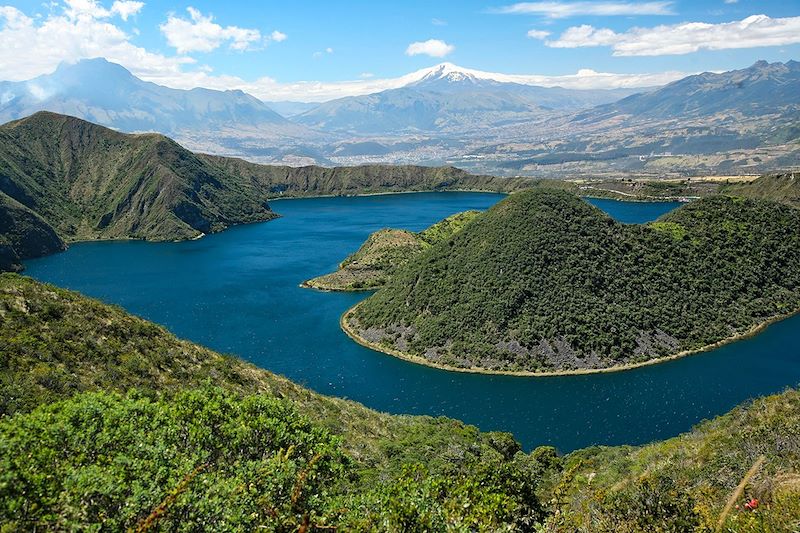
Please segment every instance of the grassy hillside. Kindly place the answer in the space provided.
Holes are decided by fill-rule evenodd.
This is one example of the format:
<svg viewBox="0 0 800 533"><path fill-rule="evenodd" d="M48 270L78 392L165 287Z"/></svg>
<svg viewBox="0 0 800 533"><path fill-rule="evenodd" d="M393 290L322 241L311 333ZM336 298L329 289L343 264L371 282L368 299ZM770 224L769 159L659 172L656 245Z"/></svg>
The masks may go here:
<svg viewBox="0 0 800 533"><path fill-rule="evenodd" d="M33 251L0 225L0 269L18 268L18 260L62 249L43 238L45 233L54 233L65 241L104 239L182 240L222 230L234 224L268 220L275 216L266 202L270 197L362 194L380 192L444 190L515 190L533 182L527 178L507 179L473 175L451 167L438 168L379 165L328 169L320 167L273 167L249 163L243 160L195 154L183 148L169 138L157 134L127 135L72 117L46 112L39 113L0 126L0 217L14 220L14 226L36 226L37 235L24 241L35 244Z"/></svg>
<svg viewBox="0 0 800 533"><path fill-rule="evenodd" d="M343 260L336 272L308 280L303 285L308 287L326 290L351 291L373 289L384 285L397 269L429 247L452 236L477 215L479 211L467 211L450 216L419 233L396 229L383 229L371 234L358 250Z"/></svg>
<svg viewBox="0 0 800 533"><path fill-rule="evenodd" d="M21 269L20 258L38 257L63 250L66 246L54 229L38 215L15 200L0 192L0 257L0 271Z"/></svg>
<svg viewBox="0 0 800 533"><path fill-rule="evenodd" d="M702 423L691 432L668 440L640 447L598 447L577 451L564 458L559 472L543 485L541 493L553 496L547 530L578 532L679 532L688 531L753 532L794 532L800 527L800 398L796 390L758 399L714 420ZM727 516L722 511L730 500L731 508ZM756 507L746 506L754 499L758 501ZM752 476L748 478L746 473L755 466ZM737 493L737 485L744 481L742 489Z"/></svg>
<svg viewBox="0 0 800 533"><path fill-rule="evenodd" d="M755 198L762 198L785 203L796 207L800 207L800 176L796 173L765 175L749 183L735 184L729 185L723 188L722 192L728 194L745 196Z"/></svg>
<svg viewBox="0 0 800 533"><path fill-rule="evenodd" d="M766 459L734 500L740 507L728 515L725 531L794 531L800 519L799 451L796 442L800 436L800 394L794 391L755 401L682 436L643 447L592 448L561 457L545 446L525 455L509 434L482 432L451 419L379 414L353 402L318 395L254 366L175 338L162 328L94 300L13 274L0 275L0 498L0 520L8 530L54 529L233 530L260 528L272 531L322 530L333 527L349 531L711 531L728 499L758 456ZM743 507L752 497L761 502L755 513Z"/></svg>
<svg viewBox="0 0 800 533"><path fill-rule="evenodd" d="M623 225L571 194L543 189L516 193L473 220L465 229L404 265L387 285L354 309L346 325L363 341L385 351L413 356L418 361L456 368L510 371L552 371L605 368L622 364L633 364L705 346L748 331L765 321L800 309L800 210L767 201L719 196L695 201L648 225Z"/></svg>
<svg viewBox="0 0 800 533"><path fill-rule="evenodd" d="M0 126L0 191L41 216L66 240L105 238L183 239L222 229L233 223L270 219L274 216L265 202L247 182L213 168L166 137L154 134L127 135L71 117L44 112Z"/></svg>

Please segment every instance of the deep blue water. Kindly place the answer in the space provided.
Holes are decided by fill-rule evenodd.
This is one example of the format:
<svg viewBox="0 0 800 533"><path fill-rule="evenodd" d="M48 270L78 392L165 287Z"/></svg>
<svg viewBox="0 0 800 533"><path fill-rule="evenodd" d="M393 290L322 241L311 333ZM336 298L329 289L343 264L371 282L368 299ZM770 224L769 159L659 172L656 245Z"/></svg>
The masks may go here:
<svg viewBox="0 0 800 533"><path fill-rule="evenodd" d="M338 328L339 315L366 295L318 292L297 287L303 280L334 270L341 259L357 248L369 233L385 226L419 230L450 214L467 209L484 209L501 199L501 195L474 193L424 193L353 198L327 198L277 201L271 205L283 218L265 223L242 226L196 241L175 243L113 242L75 244L67 252L27 263L27 274L119 305L136 314L162 324L180 336L227 353L235 354L320 392L354 399L380 411L451 416L479 426L483 430L510 430L527 448L549 443L564 451L594 444L638 444L679 434L699 421L725 412L744 400L800 384L800 315L772 326L758 336L711 352L626 372L579 376L532 378L453 373L412 364L362 347L349 340ZM674 208L678 204L653 204L595 200L591 201L624 222L644 222Z"/></svg>

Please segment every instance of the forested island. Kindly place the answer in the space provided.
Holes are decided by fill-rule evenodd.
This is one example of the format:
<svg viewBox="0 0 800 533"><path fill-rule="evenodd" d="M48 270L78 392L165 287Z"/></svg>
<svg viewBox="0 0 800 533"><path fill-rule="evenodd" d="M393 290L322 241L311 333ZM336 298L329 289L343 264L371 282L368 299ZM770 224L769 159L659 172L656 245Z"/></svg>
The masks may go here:
<svg viewBox="0 0 800 533"><path fill-rule="evenodd" d="M545 188L515 193L474 219L459 232L404 264L383 288L344 315L343 326L352 337L370 347L425 364L465 371L528 373L578 372L627 367L699 350L753 332L769 321L800 310L800 210L774 201L719 195L692 202L647 225L623 225L570 193Z"/></svg>
<svg viewBox="0 0 800 533"><path fill-rule="evenodd" d="M270 530L423 531L527 531L538 527L545 531L617 532L710 530L720 522L730 531L780 530L800 513L798 485L790 474L800 468L800 456L784 436L800 434L800 394L794 391L754 401L675 439L640 447L602 447L577 451L565 456L546 446L525 453L509 434L483 432L452 419L380 414L353 402L319 395L252 365L176 338L163 328L86 297L13 274L0 275L0 485L0 520L8 530L56 529L159 530ZM755 498L762 503L757 510L743 507ZM731 497L741 508L725 510Z"/></svg>
<svg viewBox="0 0 800 533"><path fill-rule="evenodd" d="M449 238L464 227L467 223L478 215L479 211L468 211L452 215L436 223L419 233L397 229L383 229L371 234L358 250L341 262L338 271L308 280L302 284L306 287L324 290L345 291L372 290L382 286L393 276L397 269L431 246Z"/></svg>

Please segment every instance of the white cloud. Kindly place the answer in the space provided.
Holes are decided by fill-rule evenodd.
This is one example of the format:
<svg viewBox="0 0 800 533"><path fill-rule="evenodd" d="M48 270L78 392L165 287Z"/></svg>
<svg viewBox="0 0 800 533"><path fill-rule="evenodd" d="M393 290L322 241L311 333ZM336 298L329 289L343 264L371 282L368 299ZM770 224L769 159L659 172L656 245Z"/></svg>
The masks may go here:
<svg viewBox="0 0 800 533"><path fill-rule="evenodd" d="M82 58L101 57L131 67L137 75L146 76L150 75L169 76L179 74L183 65L193 62L191 58L180 56L170 57L148 51L131 43L127 33L107 19L113 14L96 2L72 0L56 7L49 15L40 19L29 17L16 8L8 6L0 7L0 50L4 50L0 62L0 79L14 81L25 80L52 71L63 61L71 62Z"/></svg>
<svg viewBox="0 0 800 533"><path fill-rule="evenodd" d="M727 4L734 4L738 3L738 0L724 0L724 3Z"/></svg>
<svg viewBox="0 0 800 533"><path fill-rule="evenodd" d="M61 61L73 62L82 58L102 57L125 66L135 75L145 80L179 89L202 87L221 90L239 89L266 100L286 100L319 102L341 97L367 94L404 86L420 79L431 71L426 69L395 78L376 78L364 72L360 79L333 82L303 81L285 83L266 76L253 80L244 80L235 76L214 74L211 68L185 55L165 55L131 44L129 35L113 23L111 11L94 2L59 4L41 19L27 16L17 8L0 6L0 80L21 81L52 72ZM574 74L561 76L492 74L470 71L496 80L551 87L556 86L580 89L654 86L669 83L690 73L670 72L646 74L619 74L581 70Z"/></svg>
<svg viewBox="0 0 800 533"><path fill-rule="evenodd" d="M67 16L73 19L81 17L96 18L104 18L109 17L111 13L100 4L94 0L65 0L66 7L65 12Z"/></svg>
<svg viewBox="0 0 800 533"><path fill-rule="evenodd" d="M445 26L447 25L447 21L437 18L432 18L430 23L436 26Z"/></svg>
<svg viewBox="0 0 800 533"><path fill-rule="evenodd" d="M276 30L270 34L270 40L277 42L281 42L287 39L288 36L284 33Z"/></svg>
<svg viewBox="0 0 800 533"><path fill-rule="evenodd" d="M323 51L319 51L315 52L312 54L312 58L317 59L318 59L324 56L322 55L329 54L333 54L334 52L333 48L329 47L328 47Z"/></svg>
<svg viewBox="0 0 800 533"><path fill-rule="evenodd" d="M543 40L549 36L551 32L542 30L531 29L527 33L527 37L534 39Z"/></svg>
<svg viewBox="0 0 800 533"><path fill-rule="evenodd" d="M609 29L598 29L588 24L569 28L557 39L546 43L549 47L568 48L607 46L612 47L614 56L646 56L679 55L691 53L701 50L715 50L749 48L800 43L800 17L772 18L765 15L753 15L742 20L716 24L697 22L690 22L673 25L663 25L650 28L633 28L620 34Z"/></svg>
<svg viewBox="0 0 800 533"><path fill-rule="evenodd" d="M166 22L160 25L160 30L165 36L169 45L175 48L178 53L197 52L211 52L219 47L227 41L230 49L240 51L251 49L263 41L259 30L242 28L235 26L228 26L224 27L214 22L212 15L205 16L198 10L192 7L187 7L190 19L185 19L173 14L169 16ZM285 39L285 35L279 32L280 41Z"/></svg>
<svg viewBox="0 0 800 533"><path fill-rule="evenodd" d="M116 0L112 5L111 12L119 15L123 20L127 21L128 18L139 13L144 6L144 2L129 0Z"/></svg>
<svg viewBox="0 0 800 533"><path fill-rule="evenodd" d="M644 15L670 15L674 13L671 8L673 1L628 2L620 1L590 1L567 2L551 1L549 2L523 2L491 10L495 13L506 14L526 14L539 15L554 19L588 15L589 16L621 16Z"/></svg>
<svg viewBox="0 0 800 533"><path fill-rule="evenodd" d="M455 50L455 46L438 39L430 39L426 41L416 42L411 43L407 48L405 53L410 56L421 55L427 55L433 57L444 57Z"/></svg>

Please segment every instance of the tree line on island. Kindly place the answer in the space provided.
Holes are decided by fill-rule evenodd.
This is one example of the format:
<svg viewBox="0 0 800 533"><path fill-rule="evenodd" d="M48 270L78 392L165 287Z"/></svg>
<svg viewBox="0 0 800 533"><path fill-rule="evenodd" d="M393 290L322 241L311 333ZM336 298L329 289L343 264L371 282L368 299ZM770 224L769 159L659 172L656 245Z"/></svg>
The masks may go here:
<svg viewBox="0 0 800 533"><path fill-rule="evenodd" d="M650 224L626 226L571 194L550 189L517 192L474 219L459 232L404 264L381 290L354 308L346 319L356 335L373 346L418 357L420 361L448 367L484 370L543 372L603 368L638 363L706 346L748 332L766 321L800 310L800 210L774 201L719 195L692 202Z"/></svg>

